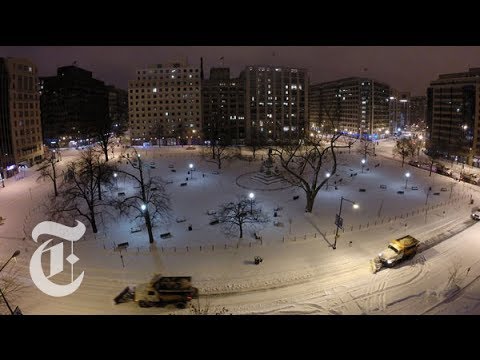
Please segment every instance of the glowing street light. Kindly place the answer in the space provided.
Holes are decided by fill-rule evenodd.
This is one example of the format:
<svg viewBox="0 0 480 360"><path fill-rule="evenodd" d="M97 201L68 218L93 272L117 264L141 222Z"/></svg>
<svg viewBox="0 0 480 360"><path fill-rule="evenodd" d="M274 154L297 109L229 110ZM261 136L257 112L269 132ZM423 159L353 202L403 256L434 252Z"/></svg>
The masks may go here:
<svg viewBox="0 0 480 360"><path fill-rule="evenodd" d="M190 162L189 167L190 171L191 179L193 179L193 174L194 168L193 170L194 165L191 163Z"/></svg>
<svg viewBox="0 0 480 360"><path fill-rule="evenodd" d="M342 209L343 202L344 200L349 202L353 204L352 205L353 209L358 209L359 205L354 201L347 199L342 196L341 199L339 212L336 216L335 222L336 228L336 232L334 242L333 249L336 249L336 245L338 237L339 237L338 232L339 228L343 228L343 218L341 217Z"/></svg>
<svg viewBox="0 0 480 360"><path fill-rule="evenodd" d="M361 160L362 168L362 174L363 172L364 166L366 162L366 160L364 159Z"/></svg>
<svg viewBox="0 0 480 360"><path fill-rule="evenodd" d="M405 178L406 182L405 183L405 189L407 189L407 185L409 177L410 177L410 173L408 172L406 173L405 174Z"/></svg>
<svg viewBox="0 0 480 360"><path fill-rule="evenodd" d="M326 185L326 190L328 190L329 181L328 180L330 177L331 175L328 171L325 176L326 176L327 180Z"/></svg>
<svg viewBox="0 0 480 360"><path fill-rule="evenodd" d="M141 205L141 210L144 211L146 210L146 205L144 204Z"/></svg>
<svg viewBox="0 0 480 360"><path fill-rule="evenodd" d="M252 191L250 194L249 192L249 197L251 206L251 210L250 213L253 214L253 204L255 196L255 195Z"/></svg>

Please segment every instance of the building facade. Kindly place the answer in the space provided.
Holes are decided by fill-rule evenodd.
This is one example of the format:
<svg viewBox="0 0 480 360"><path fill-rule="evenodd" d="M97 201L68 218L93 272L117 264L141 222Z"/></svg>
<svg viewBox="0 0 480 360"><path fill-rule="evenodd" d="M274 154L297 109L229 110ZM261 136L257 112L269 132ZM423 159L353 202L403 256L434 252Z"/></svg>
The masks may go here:
<svg viewBox="0 0 480 360"><path fill-rule="evenodd" d="M480 115L479 111L480 105L480 68L470 68L468 72L440 75L438 79L431 82L427 94L428 145L429 150L436 150L450 159L476 166L480 165Z"/></svg>
<svg viewBox="0 0 480 360"><path fill-rule="evenodd" d="M227 144L238 145L245 144L245 80L243 71L238 78L231 78L229 68L210 68L210 78L202 81L202 89L203 133L205 141L211 141L215 138L222 136Z"/></svg>
<svg viewBox="0 0 480 360"><path fill-rule="evenodd" d="M104 82L93 78L92 72L73 66L58 67L56 76L42 77L40 83L43 135L45 144L51 146L79 146L86 145L92 142L99 124L105 121L108 115L108 94Z"/></svg>
<svg viewBox="0 0 480 360"><path fill-rule="evenodd" d="M128 126L128 92L122 89L117 88L113 86L107 86L108 96L108 113L112 123L113 131L117 134L122 134L127 130Z"/></svg>
<svg viewBox="0 0 480 360"><path fill-rule="evenodd" d="M308 105L319 109L311 112L310 120L313 126L312 131L321 131L322 128L334 126L339 131L355 136L361 136L374 139L382 137L389 133L389 97L390 89L388 85L366 78L353 77L312 85L311 90L314 94L310 99L316 103Z"/></svg>
<svg viewBox="0 0 480 360"><path fill-rule="evenodd" d="M309 81L306 69L271 66L265 66L247 66L245 70L245 108L246 140L247 144L254 142L261 137L269 141L288 141L304 139L308 126L308 101Z"/></svg>
<svg viewBox="0 0 480 360"><path fill-rule="evenodd" d="M412 125L418 125L418 128L421 130L425 129L426 125L426 121L427 103L426 96L415 96L410 98L410 121Z"/></svg>
<svg viewBox="0 0 480 360"><path fill-rule="evenodd" d="M201 89L200 68L189 64L185 61L180 61L154 65L146 68L137 70L137 76L135 80L129 81L128 97L129 105L129 128L132 144L153 143L158 143L166 145L185 144L196 144L202 142L201 99Z"/></svg>
<svg viewBox="0 0 480 360"><path fill-rule="evenodd" d="M394 134L404 132L410 125L410 113L411 97L409 92L402 92L391 88L389 99L390 125L390 132Z"/></svg>
<svg viewBox="0 0 480 360"><path fill-rule="evenodd" d="M0 164L4 176L8 177L17 172L18 165L24 163L30 166L43 159L42 125L41 124L39 95L38 90L38 69L30 60L15 58L0 58L0 147L1 151Z"/></svg>

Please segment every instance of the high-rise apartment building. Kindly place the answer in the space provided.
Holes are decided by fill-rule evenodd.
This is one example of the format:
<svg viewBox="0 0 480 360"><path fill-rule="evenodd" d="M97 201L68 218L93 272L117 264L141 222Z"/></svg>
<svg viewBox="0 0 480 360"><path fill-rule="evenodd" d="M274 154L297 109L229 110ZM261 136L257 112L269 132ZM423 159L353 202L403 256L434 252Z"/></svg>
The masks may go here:
<svg viewBox="0 0 480 360"><path fill-rule="evenodd" d="M472 165L480 165L480 68L470 68L468 72L456 73L439 75L438 79L431 82L427 92L428 96L427 101L428 107L427 111L428 135L427 145L430 150L434 149L454 160Z"/></svg>
<svg viewBox="0 0 480 360"><path fill-rule="evenodd" d="M360 134L367 138L373 135L373 139L382 137L389 132L389 97L390 89L388 85L366 78L352 77L323 83L312 85L310 90L313 94L309 106L314 108L310 113L311 131L319 131L323 126L332 127L331 122L340 131L356 136Z"/></svg>
<svg viewBox="0 0 480 360"><path fill-rule="evenodd" d="M304 69L264 65L258 66L247 66L245 70L245 91L246 144L250 143L260 136L268 141L287 141L303 139L308 129L308 101L309 81L307 71Z"/></svg>
<svg viewBox="0 0 480 360"><path fill-rule="evenodd" d="M99 124L105 121L108 114L108 95L105 83L92 77L93 73L73 65L58 68L56 76L42 77L40 85L43 133L44 140L47 145L53 145L66 146L75 144L79 145L86 145L94 141Z"/></svg>
<svg viewBox="0 0 480 360"><path fill-rule="evenodd" d="M122 133L127 130L128 126L128 92L122 89L117 88L113 86L107 86L108 96L108 113L115 133Z"/></svg>
<svg viewBox="0 0 480 360"><path fill-rule="evenodd" d="M203 134L205 140L210 141L214 138L222 137L226 144L239 145L245 143L245 80L243 71L238 78L231 78L229 68L210 68L210 78L202 81L202 100L203 122Z"/></svg>
<svg viewBox="0 0 480 360"><path fill-rule="evenodd" d="M391 89L389 99L390 126L390 131L393 133L399 133L403 131L410 126L410 107L411 101L409 92L404 92Z"/></svg>
<svg viewBox="0 0 480 360"><path fill-rule="evenodd" d="M424 129L426 125L426 118L427 102L425 96L412 96L410 99L410 120L411 124L417 125L420 130Z"/></svg>
<svg viewBox="0 0 480 360"><path fill-rule="evenodd" d="M140 144L146 142L166 144L177 144L200 143L202 138L201 103L201 87L200 70L198 66L190 65L185 61L181 61L155 65L137 70L137 79L129 81L128 97L129 105L129 127L132 144Z"/></svg>
<svg viewBox="0 0 480 360"><path fill-rule="evenodd" d="M11 176L16 172L19 164L24 163L31 165L43 159L42 128L40 114L40 106L38 90L38 69L30 60L15 58L0 58L0 166L3 170L3 176Z"/></svg>

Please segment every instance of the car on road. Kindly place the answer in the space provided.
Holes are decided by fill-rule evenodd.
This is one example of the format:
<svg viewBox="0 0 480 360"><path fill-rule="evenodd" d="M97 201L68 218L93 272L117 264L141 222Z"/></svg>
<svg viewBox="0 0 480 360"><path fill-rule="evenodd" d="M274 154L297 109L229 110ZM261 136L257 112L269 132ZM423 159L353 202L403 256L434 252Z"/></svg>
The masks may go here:
<svg viewBox="0 0 480 360"><path fill-rule="evenodd" d="M478 210L474 212L471 215L471 217L475 220L480 220L480 210Z"/></svg>

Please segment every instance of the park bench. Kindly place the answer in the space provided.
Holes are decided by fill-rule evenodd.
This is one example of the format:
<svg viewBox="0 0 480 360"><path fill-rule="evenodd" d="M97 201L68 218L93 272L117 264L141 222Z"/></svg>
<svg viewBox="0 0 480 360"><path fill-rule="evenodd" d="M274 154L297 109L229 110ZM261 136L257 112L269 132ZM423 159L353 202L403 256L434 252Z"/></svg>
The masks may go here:
<svg viewBox="0 0 480 360"><path fill-rule="evenodd" d="M177 217L176 220L177 223L185 222L186 221L186 217L184 216L180 217Z"/></svg>
<svg viewBox="0 0 480 360"><path fill-rule="evenodd" d="M133 233L140 232L141 230L141 228L137 226L136 227L132 227L130 230L132 234Z"/></svg>
<svg viewBox="0 0 480 360"><path fill-rule="evenodd" d="M215 225L219 223L219 221L220 220L216 219L209 222L210 225Z"/></svg>
<svg viewBox="0 0 480 360"><path fill-rule="evenodd" d="M299 195L295 195L294 197L293 195L293 200L295 200L299 199Z"/></svg>
<svg viewBox="0 0 480 360"><path fill-rule="evenodd" d="M160 237L163 239L172 237L171 233L169 232L161 234L160 233Z"/></svg>
<svg viewBox="0 0 480 360"><path fill-rule="evenodd" d="M125 242L117 244L117 249L119 250L126 249L129 245L129 243L128 242Z"/></svg>
<svg viewBox="0 0 480 360"><path fill-rule="evenodd" d="M187 186L187 183L185 182L183 183L181 183L180 186Z"/></svg>

